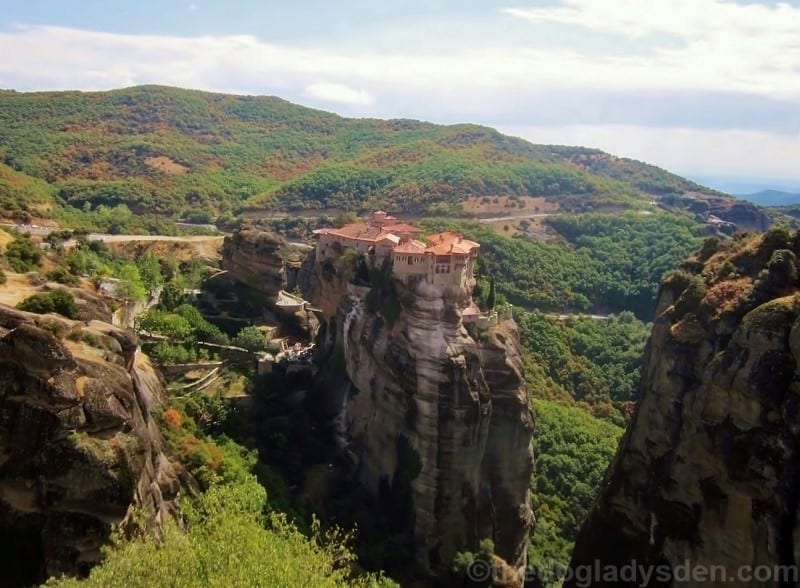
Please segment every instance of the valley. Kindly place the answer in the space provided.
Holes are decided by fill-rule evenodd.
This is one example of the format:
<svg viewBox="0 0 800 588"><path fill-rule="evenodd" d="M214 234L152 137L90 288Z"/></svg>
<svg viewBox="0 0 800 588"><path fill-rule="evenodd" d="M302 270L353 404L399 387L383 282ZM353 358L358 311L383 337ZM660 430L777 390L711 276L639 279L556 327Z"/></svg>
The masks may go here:
<svg viewBox="0 0 800 588"><path fill-rule="evenodd" d="M702 452L743 463L751 458L722 450L743 437L742 417L764 433L764 446L794 437L791 401L753 399L776 389L765 374L782 374L787 399L795 358L784 346L795 317L788 301L797 290L797 236L777 226L763 209L642 163L586 148L531 144L476 125L442 126L407 120L347 119L273 98L216 94L157 86L105 92L0 93L0 294L0 343L10 350L0 361L12 424L45 405L59 420L54 436L93 461L86 469L114 484L114 503L95 512L81 494L81 512L91 519L91 541L78 533L40 550L38 537L72 508L57 479L18 499L19 480L47 478L49 470L0 469L0 523L38 560L23 576L40 582L63 571L89 580L52 580L63 586L108 586L132 575L154 581L147 567L193 554L176 585L191 585L199 570L225 559L241 533L240 570L216 569L215 582L256 576L299 586L309 581L302 560L319 586L474 585L469 571L483 562L502 573L496 585L521 586L521 576L582 564L598 554L621 565L626 557L673 561L685 546L718 537L705 512L726 513L725 501L760 501L749 486ZM757 366L741 367L762 383L699 411L682 413L683 397L701 405L705 394L726 394L699 372L706 363L730 380L737 370L715 364L717 351L734 363L753 337L765 340ZM105 372L147 381L152 395L133 416L114 379L98 399L71 393ZM101 425L107 417L117 424L145 420L155 442L146 464L128 465L124 434ZM792 489L763 528L781 539L751 561L792 563L787 532ZM45 342L61 389L52 390L26 356L34 342ZM655 490L670 483L653 464L669 464L689 489L696 475L704 483L699 494ZM640 552L646 518L672 521L657 528L658 543ZM145 483L155 496L129 485L130 477L148 480L168 464L181 474ZM690 467L667 461L673 447L694 459ZM614 533L627 549L609 552L601 538ZM155 518L138 531L128 507ZM12 426L0 446L8 454L18 450ZM104 552L114 524L129 534ZM13 381L37 382L36 403ZM775 487L796 487L794 479L769 478ZM767 466L753 457L753 469L768 477ZM707 550L694 555L724 558L728 552ZM754 551L743 538L735 557ZM642 495L658 497L656 506L637 502ZM259 550L280 554L260 563ZM148 540L156 528L164 544ZM755 326L737 332L739 319ZM637 483L639 494L619 489Z"/></svg>

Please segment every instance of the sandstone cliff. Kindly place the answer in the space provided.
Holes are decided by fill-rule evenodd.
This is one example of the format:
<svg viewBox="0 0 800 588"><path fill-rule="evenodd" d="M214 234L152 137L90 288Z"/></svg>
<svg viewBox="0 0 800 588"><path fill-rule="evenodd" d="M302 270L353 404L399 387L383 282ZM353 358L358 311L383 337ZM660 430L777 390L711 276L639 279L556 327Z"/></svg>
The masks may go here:
<svg viewBox="0 0 800 588"><path fill-rule="evenodd" d="M447 291L424 285L410 289L374 270L371 283L360 281L340 263L325 262L314 267L308 293L315 306L322 308L323 324L319 341L323 397L319 400L331 414L338 415L342 442L351 457L357 480L376 496L384 512L390 513L396 526L413 533L417 543L417 560L421 569L441 575L449 569L457 551L476 551L481 539L492 538L498 555L517 567L525 564L527 537L533 522L528 492L533 463L531 444L534 418L523 382L518 336L515 323L509 318L487 329L467 331L460 311L470 302L469 290L452 288Z"/></svg>
<svg viewBox="0 0 800 588"><path fill-rule="evenodd" d="M127 334L103 322L75 322L53 315L43 316L20 312L0 304L0 548L4 585L27 585L43 581L50 575L84 573L101 558L99 549L108 539L112 525L136 518L138 523L155 526L176 511L183 483L191 484L181 468L167 457L164 440L150 411L162 405L164 390L160 378Z"/></svg>
<svg viewBox="0 0 800 588"><path fill-rule="evenodd" d="M773 229L762 238L740 238L720 246L708 241L700 255L664 282L645 360L638 407L605 480L601 493L577 540L572 565L622 565L631 563L663 565L672 575L648 585L696 586L699 582L684 566L723 566L728 578L708 585L753 586L797 586L797 580L782 582L780 576L760 581L737 578L739 566L780 566L800 563L800 523L797 516L800 497L800 300L796 254L800 251L800 236ZM593 586L641 585L641 578L634 582L596 580Z"/></svg>
<svg viewBox="0 0 800 588"><path fill-rule="evenodd" d="M313 314L301 306L281 304L286 301L286 296L279 293L283 290L294 288L297 283L296 278L302 258L301 252L276 233L253 228L244 228L225 238L222 249L221 267L229 272L217 278L216 290L231 292L237 283L254 291L245 299L240 298L235 305L237 314L248 316L256 321L283 326L282 335L293 335L310 339L318 326Z"/></svg>
<svg viewBox="0 0 800 588"><path fill-rule="evenodd" d="M289 244L278 234L251 228L244 228L225 238L223 244L221 265L233 279L261 293L274 302L280 292L286 285L286 274L283 253Z"/></svg>

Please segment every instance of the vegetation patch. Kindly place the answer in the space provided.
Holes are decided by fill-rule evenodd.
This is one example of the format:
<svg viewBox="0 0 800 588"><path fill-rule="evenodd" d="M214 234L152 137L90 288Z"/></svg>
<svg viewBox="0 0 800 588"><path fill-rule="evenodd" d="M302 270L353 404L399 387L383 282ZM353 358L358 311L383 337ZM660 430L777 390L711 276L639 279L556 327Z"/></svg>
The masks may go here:
<svg viewBox="0 0 800 588"><path fill-rule="evenodd" d="M656 195L661 197L703 190L700 186L652 166L610 156L594 149L534 145L476 125L441 126L415 121L383 121L350 119L294 105L276 98L223 95L155 86L144 86L102 93L0 93L0 120L26 123L1 125L0 138L6 153L0 165L0 208L15 220L48 213L67 226L114 232L122 230L162 232L178 230L164 218L228 219L250 207L298 210L341 209L352 211L381 208L417 213L462 214L461 203L470 198L502 197L519 209L545 197L563 210L588 211L595 207L645 205Z"/></svg>
<svg viewBox="0 0 800 588"><path fill-rule="evenodd" d="M536 473L531 482L531 492L536 523L529 548L529 565L550 571L554 565L568 566L573 545L581 525L587 516L605 472L616 450L623 429L593 417L580 408L567 406L541 399L533 399L536 416Z"/></svg>
<svg viewBox="0 0 800 588"><path fill-rule="evenodd" d="M537 397L578 405L595 416L622 426L631 415L636 392L641 375L644 347L650 331L649 325L638 320L629 312L614 316L605 321L584 317L574 317L561 322L538 311L531 312L515 311L515 319L519 326L526 380L532 393Z"/></svg>
<svg viewBox="0 0 800 588"><path fill-rule="evenodd" d="M35 270L38 266L42 257L42 250L32 241L28 235L16 233L13 240L6 246L5 253L5 259L14 271L19 273L23 273Z"/></svg>
<svg viewBox="0 0 800 588"><path fill-rule="evenodd" d="M481 253L486 275L494 276L497 283L498 304L504 300L530 310L615 312L632 311L642 320L651 320L655 307L656 297L664 275L677 266L700 245L699 226L690 218L667 213L644 216L631 213L622 215L587 214L549 217L548 222L572 245L566 248L563 243L546 243L501 234L483 224L430 219L422 224L431 231L456 230L481 243Z"/></svg>
<svg viewBox="0 0 800 588"><path fill-rule="evenodd" d="M58 289L51 292L38 293L25 299L15 307L21 310L40 314L55 313L60 314L71 319L76 319L78 312L74 297L70 292L62 289Z"/></svg>

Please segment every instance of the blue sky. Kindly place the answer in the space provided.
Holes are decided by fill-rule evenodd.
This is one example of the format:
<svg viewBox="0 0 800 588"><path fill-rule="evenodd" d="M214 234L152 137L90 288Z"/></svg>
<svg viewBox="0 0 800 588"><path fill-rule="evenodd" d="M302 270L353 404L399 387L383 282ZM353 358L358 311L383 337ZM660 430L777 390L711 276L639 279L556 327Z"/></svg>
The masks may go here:
<svg viewBox="0 0 800 588"><path fill-rule="evenodd" d="M352 116L391 118L410 117L445 123L466 121L489 125L536 142L594 146L726 186L725 181L800 189L800 3L720 0L407 0L402 2L260 1L159 0L117 1L29 0L4 7L0 18L0 86L20 90L69 89L95 90L154 83L238 93L279 95L291 101Z"/></svg>

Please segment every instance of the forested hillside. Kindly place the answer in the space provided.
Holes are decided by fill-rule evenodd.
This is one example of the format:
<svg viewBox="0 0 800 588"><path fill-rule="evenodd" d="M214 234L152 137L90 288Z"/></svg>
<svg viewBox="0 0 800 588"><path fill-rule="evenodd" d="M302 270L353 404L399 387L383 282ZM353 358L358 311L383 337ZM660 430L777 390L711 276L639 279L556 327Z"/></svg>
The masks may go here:
<svg viewBox="0 0 800 588"><path fill-rule="evenodd" d="M265 207L288 210L330 208L357 210L381 207L408 212L453 211L452 205L474 195L527 195L552 197L561 201L568 210L649 201L653 195L677 195L703 188L653 166L617 158L593 149L534 145L473 124L442 126L410 120L353 120L295 105L274 97L235 96L155 86L144 86L106 92L58 92L24 93L0 90L0 209L7 215L46 214L50 208L89 211L123 205L138 214L185 215L204 220L237 213L247 207Z"/></svg>
<svg viewBox="0 0 800 588"><path fill-rule="evenodd" d="M452 229L460 231L481 243L481 254L485 263L478 273L495 277L498 292L504 299L518 307L558 312L577 311L601 313L631 311L644 320L651 320L658 287L664 274L675 267L700 245L703 227L687 216L667 213L645 215L629 213L621 215L584 214L550 216L546 222L562 235L565 241L545 242L510 236L494 230L486 224L440 220L426 221L423 225L434 230Z"/></svg>

